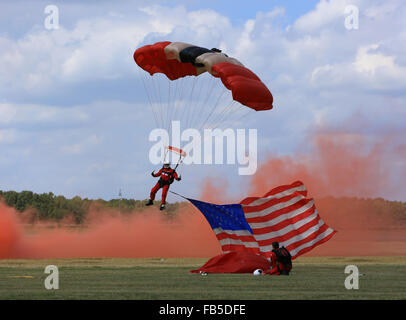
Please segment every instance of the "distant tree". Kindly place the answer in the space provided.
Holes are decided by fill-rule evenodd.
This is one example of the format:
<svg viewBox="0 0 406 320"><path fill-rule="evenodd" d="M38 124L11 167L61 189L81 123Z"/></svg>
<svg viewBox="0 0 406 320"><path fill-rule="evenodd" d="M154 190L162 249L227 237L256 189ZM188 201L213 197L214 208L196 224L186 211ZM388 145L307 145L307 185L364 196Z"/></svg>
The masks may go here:
<svg viewBox="0 0 406 320"><path fill-rule="evenodd" d="M76 223L80 224L80 223L84 222L88 207L87 201L83 201L80 196L76 196L70 200L69 203L69 208L71 212L72 213Z"/></svg>
<svg viewBox="0 0 406 320"><path fill-rule="evenodd" d="M39 213L39 218L42 219L52 219L54 215L54 209L55 211L54 202L54 194L51 192L47 193L37 194L34 194L33 199L33 207L37 209Z"/></svg>
<svg viewBox="0 0 406 320"><path fill-rule="evenodd" d="M22 212L22 211L26 210L27 206L29 206L32 204L34 195L32 191L23 191L18 194L17 199L15 206L16 209Z"/></svg>

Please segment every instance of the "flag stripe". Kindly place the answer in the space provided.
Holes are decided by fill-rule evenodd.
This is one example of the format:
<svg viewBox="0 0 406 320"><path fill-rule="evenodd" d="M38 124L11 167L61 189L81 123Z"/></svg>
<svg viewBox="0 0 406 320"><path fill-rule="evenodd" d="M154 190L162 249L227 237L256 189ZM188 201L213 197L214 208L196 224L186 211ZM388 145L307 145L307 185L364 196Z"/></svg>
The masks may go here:
<svg viewBox="0 0 406 320"><path fill-rule="evenodd" d="M314 200L304 199L301 202L281 209L274 212L270 215L265 216L266 219L260 219L254 218L246 219L248 223L249 223L251 227L256 229L265 228L269 226L273 226L281 222L291 218L304 212L315 206L314 205Z"/></svg>
<svg viewBox="0 0 406 320"><path fill-rule="evenodd" d="M278 210L279 206L285 204L293 204L302 199L306 199L304 195L297 192L292 193L292 194L282 197L278 199L273 199L264 202L259 205L251 206L253 205L242 205L244 208L246 214L251 213L256 213L263 210L263 214L269 213ZM249 215L246 216L249 217Z"/></svg>
<svg viewBox="0 0 406 320"><path fill-rule="evenodd" d="M327 241L337 232L330 228L328 228L325 232L319 235L313 240L302 245L301 247L293 249L291 254L297 256L298 256L305 253L309 251L315 247Z"/></svg>
<svg viewBox="0 0 406 320"><path fill-rule="evenodd" d="M272 226L268 226L264 227L258 226L258 228L255 227L253 230L253 233L259 236L259 235L263 235L273 231L277 231L282 229L288 225L293 224L301 220L302 219L306 218L315 212L315 208L316 207L312 206L309 208L302 208L300 212L287 219L281 221L274 224L276 225Z"/></svg>
<svg viewBox="0 0 406 320"><path fill-rule="evenodd" d="M314 225L319 222L317 211L312 213L312 214L305 218L300 220L295 223L289 224L283 228L279 230L275 230L264 234L256 234L254 229L254 236L257 241L265 240L269 240L277 238L288 237L294 233L299 233L304 231L310 225Z"/></svg>
<svg viewBox="0 0 406 320"><path fill-rule="evenodd" d="M318 224L310 228L305 232L299 235L290 241L287 241L286 247L296 248L300 247L304 244L316 238L321 234L330 229L324 222L320 220Z"/></svg>
<svg viewBox="0 0 406 320"><path fill-rule="evenodd" d="M247 198L240 202L240 204L245 205L251 205L256 206L254 205L260 204L268 199L282 197L297 191L307 192L306 188L305 187L302 182L298 181L296 181L290 185L286 185L277 187L273 189L266 194L262 197L251 197ZM306 196L306 194L303 195Z"/></svg>
<svg viewBox="0 0 406 320"><path fill-rule="evenodd" d="M303 239L312 240L310 239L306 239L316 232L320 231L322 232L329 228L322 220L314 221L304 226L301 231L293 232L291 234L287 234L281 237L277 237L270 239L265 240L267 241L260 241L259 244L261 248L265 251L272 251L272 247L271 245L273 241L283 242L285 247L292 246L291 248L296 247L303 243Z"/></svg>

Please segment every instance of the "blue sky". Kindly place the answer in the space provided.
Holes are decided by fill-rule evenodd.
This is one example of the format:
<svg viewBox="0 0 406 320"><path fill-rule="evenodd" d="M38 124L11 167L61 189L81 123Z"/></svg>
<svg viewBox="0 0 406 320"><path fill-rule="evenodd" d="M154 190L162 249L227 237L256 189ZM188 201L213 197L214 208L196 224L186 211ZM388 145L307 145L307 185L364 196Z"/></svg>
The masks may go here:
<svg viewBox="0 0 406 320"><path fill-rule="evenodd" d="M124 197L146 198L154 180L148 175L155 167L148 161L149 146L148 135L155 126L145 93L132 57L133 51L141 45L164 40L188 42L203 46L223 48L228 54L237 58L260 76L273 93L276 107L263 116L247 120L244 126L258 129L259 160L263 161L269 154L286 155L312 151L307 137L322 128L329 128L335 132L364 138L372 143L389 136L395 148L402 146L405 127L406 58L405 21L406 5L401 0L379 1L375 0L267 1L154 1L52 1L59 8L60 26L59 30L45 30L44 25L44 9L48 1L5 0L0 3L0 144L0 190L29 190L74 196L110 199L116 197L121 187ZM198 196L205 177L221 177L229 182L229 193L242 194L240 186L245 180L237 175L237 165L221 166L186 166L182 169L183 181L173 189L191 196ZM360 9L360 29L349 31L344 26L344 9L350 3ZM394 176L405 170L404 159L394 159ZM406 199L406 193L399 191L397 195L379 194L374 195ZM362 119L349 126L349 119Z"/></svg>

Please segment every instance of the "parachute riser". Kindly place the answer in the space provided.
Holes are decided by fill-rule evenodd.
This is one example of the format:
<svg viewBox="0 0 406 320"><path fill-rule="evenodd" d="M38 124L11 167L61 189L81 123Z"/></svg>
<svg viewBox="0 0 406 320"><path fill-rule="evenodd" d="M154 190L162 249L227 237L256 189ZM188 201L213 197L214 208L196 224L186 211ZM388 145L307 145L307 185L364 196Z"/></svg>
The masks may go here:
<svg viewBox="0 0 406 320"><path fill-rule="evenodd" d="M174 169L176 172L176 170L183 161L182 154L179 154L179 156L178 160ZM165 163L167 154L168 154L169 150L169 149L164 148L166 149L164 155L163 159L163 163ZM170 159L168 157L168 163Z"/></svg>

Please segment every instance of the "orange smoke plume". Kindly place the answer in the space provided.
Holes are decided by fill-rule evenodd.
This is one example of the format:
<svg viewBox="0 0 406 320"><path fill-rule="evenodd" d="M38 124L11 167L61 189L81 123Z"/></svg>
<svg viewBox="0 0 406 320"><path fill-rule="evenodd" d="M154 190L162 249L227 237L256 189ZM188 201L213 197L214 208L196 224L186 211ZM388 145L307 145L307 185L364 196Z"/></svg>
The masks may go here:
<svg viewBox="0 0 406 320"><path fill-rule="evenodd" d="M261 196L274 186L290 183L296 180L302 180L309 192L309 196L316 199L316 206L323 220L334 229L339 231L334 238L311 251L308 255L339 255L343 256L354 255L406 255L406 221L393 218L393 212L384 207L381 202L363 199L389 196L393 198L403 197L406 184L406 177L404 169L395 167L399 160L406 159L406 149L402 147L393 148L387 138L370 146L365 139L358 135L346 134L318 134L313 138L314 148L310 153L281 157L271 156L259 167L258 172L251 180L249 195ZM344 197L354 197L349 199Z"/></svg>
<svg viewBox="0 0 406 320"><path fill-rule="evenodd" d="M16 255L18 250L18 246L21 234L20 231L21 231L17 223L17 218L14 210L0 203L0 259L5 258L14 258Z"/></svg>
<svg viewBox="0 0 406 320"><path fill-rule="evenodd" d="M399 158L399 154L389 153L386 149L386 140L371 146L360 136L348 134L318 134L311 140L314 149L308 154L298 154L294 156L276 157L270 156L266 162L257 170L263 174L256 174L252 180L251 193L260 194L276 185L285 184L295 180L300 180L304 182L312 196L316 197L332 195L337 196L366 197L378 197L389 194L398 195L400 186L393 184L393 157Z"/></svg>
<svg viewBox="0 0 406 320"><path fill-rule="evenodd" d="M49 225L39 224L30 228L29 233L21 233L16 217L17 213L12 209L0 203L0 258L51 258L90 257L209 257L220 253L220 247L207 222L190 206L184 206L178 213L175 218L169 218L155 209L149 209L142 212L136 212L123 216L114 211L100 209L95 212L91 212L86 226L73 228L69 227L53 228Z"/></svg>

